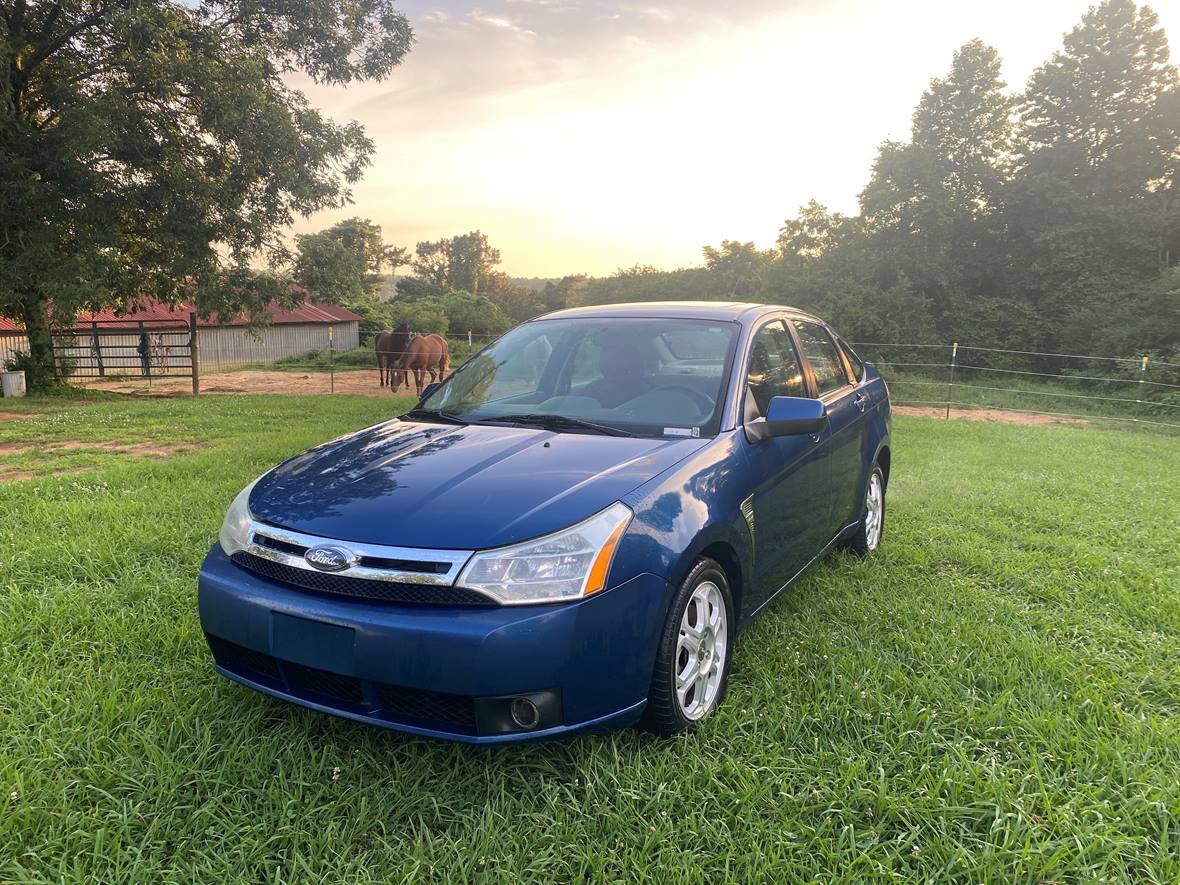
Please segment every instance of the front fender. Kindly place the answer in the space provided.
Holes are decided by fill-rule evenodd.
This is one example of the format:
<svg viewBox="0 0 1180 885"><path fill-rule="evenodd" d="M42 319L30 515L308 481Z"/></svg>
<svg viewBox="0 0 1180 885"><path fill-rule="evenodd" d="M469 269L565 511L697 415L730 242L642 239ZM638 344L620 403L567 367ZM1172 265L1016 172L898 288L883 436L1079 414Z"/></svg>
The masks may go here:
<svg viewBox="0 0 1180 885"><path fill-rule="evenodd" d="M625 581L642 572L648 572L666 579L670 599L702 551L715 544L724 544L731 552L741 573L735 576L735 593L752 572L752 541L747 524L741 514L742 490L750 488L747 462L737 449L742 443L736 430L722 434L696 453L633 491L622 499L633 511L635 516L620 546L611 575L611 584Z"/></svg>

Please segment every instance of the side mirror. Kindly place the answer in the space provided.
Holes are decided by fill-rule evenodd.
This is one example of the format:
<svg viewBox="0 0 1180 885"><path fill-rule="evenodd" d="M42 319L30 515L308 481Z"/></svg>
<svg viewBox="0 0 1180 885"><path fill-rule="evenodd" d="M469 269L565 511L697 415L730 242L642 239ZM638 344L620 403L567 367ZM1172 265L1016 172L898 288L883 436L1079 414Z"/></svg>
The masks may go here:
<svg viewBox="0 0 1180 885"><path fill-rule="evenodd" d="M765 418L760 418L745 425L748 437L753 443L776 437L820 433L828 422L826 407L820 400L807 398L784 396L771 397Z"/></svg>
<svg viewBox="0 0 1180 885"><path fill-rule="evenodd" d="M424 387L419 400L421 402L428 398L439 386L440 382L431 382Z"/></svg>

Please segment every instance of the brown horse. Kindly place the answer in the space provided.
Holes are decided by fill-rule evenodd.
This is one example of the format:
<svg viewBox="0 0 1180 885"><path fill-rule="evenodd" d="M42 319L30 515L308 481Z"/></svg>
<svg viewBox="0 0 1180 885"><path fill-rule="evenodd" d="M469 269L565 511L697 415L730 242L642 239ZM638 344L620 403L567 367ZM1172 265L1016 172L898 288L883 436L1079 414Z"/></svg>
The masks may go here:
<svg viewBox="0 0 1180 885"><path fill-rule="evenodd" d="M426 336L416 336L410 341L405 353L394 365L394 370L399 373L396 380L391 382L391 391L396 392L403 383L409 387L409 373L413 373L417 393L420 397L424 386L424 374L429 373L431 383L439 381L446 377L449 367L449 349L446 340L440 336L434 334Z"/></svg>
<svg viewBox="0 0 1180 885"><path fill-rule="evenodd" d="M411 337L411 331L408 323L404 323L399 329L377 333L375 340L375 350L379 374L379 386L388 386L393 387L393 366L406 354Z"/></svg>

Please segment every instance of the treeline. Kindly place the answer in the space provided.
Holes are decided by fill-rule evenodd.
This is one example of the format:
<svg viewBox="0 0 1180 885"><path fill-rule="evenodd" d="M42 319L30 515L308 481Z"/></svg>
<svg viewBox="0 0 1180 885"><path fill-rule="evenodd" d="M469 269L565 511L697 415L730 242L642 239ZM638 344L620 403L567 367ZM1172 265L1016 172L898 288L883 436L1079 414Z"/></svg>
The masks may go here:
<svg viewBox="0 0 1180 885"><path fill-rule="evenodd" d="M569 282L549 283L540 291L514 283L507 275L496 269L501 255L480 230L436 241L420 241L413 251L384 244L380 227L365 219L352 218L318 233L298 237L293 278L315 298L335 302L361 315L363 336L408 324L415 332L487 337L500 334L520 322L570 303ZM408 265L412 273L397 278L397 268Z"/></svg>
<svg viewBox="0 0 1180 885"><path fill-rule="evenodd" d="M1089 11L1058 51L1034 72L1023 92L1010 91L1000 75L1001 60L994 49L975 39L957 50L946 76L933 79L914 110L909 140L882 143L855 215L841 215L812 200L784 223L773 249L730 240L704 250L704 266L667 271L640 265L603 278L569 276L538 289L519 286L496 269L501 256L480 231L417 246L413 254L381 246L378 228L368 270L409 265L411 274L398 280L392 302L381 301L379 275L343 302L364 315L373 328L409 323L422 331L494 334L532 316L561 307L648 300L743 300L790 304L825 316L855 341L949 342L1027 350L1122 355L1146 352L1180 363L1180 77L1170 61L1167 40L1154 12L1129 0L1107 0ZM324 254L323 233L300 241L302 253ZM301 281L322 295L326 291L305 273Z"/></svg>
<svg viewBox="0 0 1180 885"><path fill-rule="evenodd" d="M729 242L705 250L705 267L663 272L639 266L586 284L573 303L585 304L655 298L748 299L790 304L816 312L861 341L943 342L955 339L982 346L1119 355L1146 352L1175 355L1180 345L1180 200L1180 82L1155 12L1126 0L1109 0L1090 10L1053 57L1035 71L1023 93L1010 93L1001 77L997 51L976 39L959 48L945 77L932 80L914 111L910 139L882 144L855 216L836 214L813 200L783 225L774 248L763 252L750 243Z"/></svg>

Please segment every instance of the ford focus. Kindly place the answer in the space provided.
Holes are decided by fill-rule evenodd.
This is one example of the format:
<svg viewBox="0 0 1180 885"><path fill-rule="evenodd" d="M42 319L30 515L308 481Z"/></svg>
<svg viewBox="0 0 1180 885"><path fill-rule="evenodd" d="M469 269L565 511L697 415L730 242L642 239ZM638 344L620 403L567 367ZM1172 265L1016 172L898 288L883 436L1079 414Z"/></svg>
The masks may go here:
<svg viewBox="0 0 1180 885"><path fill-rule="evenodd" d="M640 724L663 735L693 729L713 713L724 698L738 632L826 551L839 547L864 556L881 544L890 471L890 402L885 381L832 328L812 315L781 306L703 302L615 305L558 311L517 326L434 386L404 415L302 452L255 480L233 502L199 574L199 617L219 673L253 689L317 710L399 730L475 743L550 737L595 727Z"/></svg>

